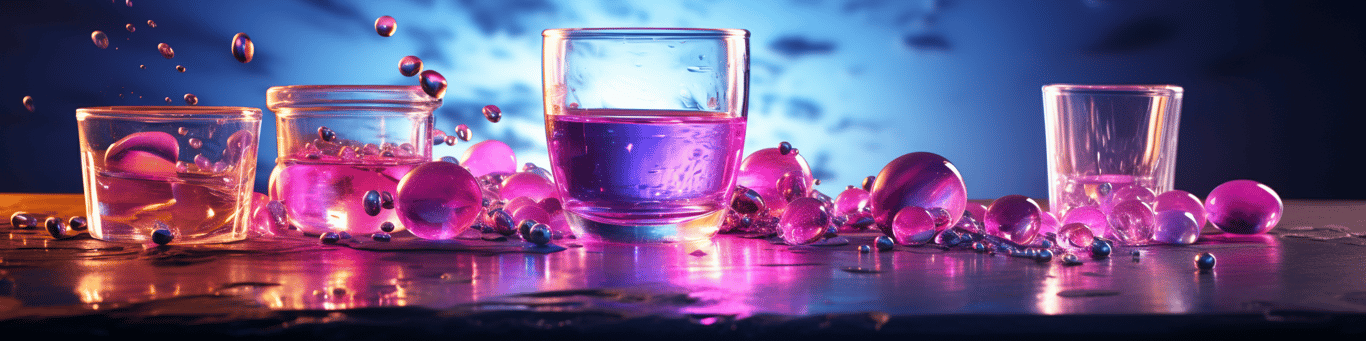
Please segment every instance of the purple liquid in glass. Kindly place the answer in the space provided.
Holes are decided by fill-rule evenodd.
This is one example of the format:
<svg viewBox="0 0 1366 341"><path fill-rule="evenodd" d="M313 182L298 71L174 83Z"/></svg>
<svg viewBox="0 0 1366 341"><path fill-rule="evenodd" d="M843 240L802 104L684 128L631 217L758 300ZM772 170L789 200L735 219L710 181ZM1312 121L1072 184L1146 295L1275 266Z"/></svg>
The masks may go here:
<svg viewBox="0 0 1366 341"><path fill-rule="evenodd" d="M569 109L566 115L548 115L548 144L553 172L563 200L564 209L595 221L626 225L669 224L684 222L726 208L735 182L735 173L741 158L746 126L745 117L726 117L726 113L689 111L598 109Z"/></svg>

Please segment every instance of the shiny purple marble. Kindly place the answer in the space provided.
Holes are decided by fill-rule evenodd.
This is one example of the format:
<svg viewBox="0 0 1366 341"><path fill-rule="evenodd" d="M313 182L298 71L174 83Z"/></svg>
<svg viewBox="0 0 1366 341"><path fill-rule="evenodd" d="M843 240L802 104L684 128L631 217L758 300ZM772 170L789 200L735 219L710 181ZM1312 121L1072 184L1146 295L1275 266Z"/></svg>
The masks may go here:
<svg viewBox="0 0 1366 341"><path fill-rule="evenodd" d="M777 148L767 148L756 151L745 158L741 163L736 184L755 190L763 199L770 211L770 215L777 216L782 214L782 210L787 206L787 201L778 187L778 182L785 174L793 173L804 182L805 188L811 188L814 182L810 168L803 156L793 153L784 156Z"/></svg>
<svg viewBox="0 0 1366 341"><path fill-rule="evenodd" d="M967 203L965 186L960 173L948 160L936 154L925 152L917 152L900 156L884 166L875 179L871 187L869 202L875 223L887 234L891 234L890 227L896 213L904 207L942 208L949 212L963 212ZM953 226L962 215L954 215L946 226Z"/></svg>
<svg viewBox="0 0 1366 341"><path fill-rule="evenodd" d="M123 172L144 176L167 177L174 176L176 172L175 164L179 157L179 146L175 137L168 133L155 131L134 133L126 136L108 147L104 156L104 165L108 171Z"/></svg>
<svg viewBox="0 0 1366 341"><path fill-rule="evenodd" d="M1020 195L1007 195L995 200L989 208L985 216L984 223L988 234L1006 238L1018 244L1028 244L1038 235L1042 224L1042 211L1037 202L1028 197Z"/></svg>
<svg viewBox="0 0 1366 341"><path fill-rule="evenodd" d="M1195 217L1198 227L1203 227L1206 222L1206 212L1203 204L1199 198L1188 192L1181 190L1171 190L1158 195L1153 209L1158 212L1170 210L1177 210L1190 213Z"/></svg>
<svg viewBox="0 0 1366 341"><path fill-rule="evenodd" d="M967 202L965 208L964 212L971 213L973 218L979 220L984 219L987 211L987 206L983 204L975 202Z"/></svg>
<svg viewBox="0 0 1366 341"><path fill-rule="evenodd" d="M1111 208L1120 202L1128 200L1137 200L1152 206L1156 199L1156 195L1152 190L1137 183L1129 183L1113 190L1109 196L1104 197L1103 203L1105 207Z"/></svg>
<svg viewBox="0 0 1366 341"><path fill-rule="evenodd" d="M1224 232L1236 234L1262 234L1274 227L1282 217L1284 207L1281 199L1277 193L1266 185L1250 180L1233 180L1217 186L1206 199L1205 206L1208 221Z"/></svg>
<svg viewBox="0 0 1366 341"><path fill-rule="evenodd" d="M1157 212L1154 232L1152 238L1156 242L1168 244L1185 245L1193 244L1197 239L1200 233L1200 226L1193 214L1185 211L1175 210L1165 210Z"/></svg>
<svg viewBox="0 0 1366 341"><path fill-rule="evenodd" d="M830 222L830 216L821 202L815 199L802 197L790 202L778 223L782 240L791 245L801 245L808 244L818 241L823 237Z"/></svg>
<svg viewBox="0 0 1366 341"><path fill-rule="evenodd" d="M404 226L415 235L424 239L438 240L451 239L472 225L482 208L481 190L473 175L461 166L445 162L427 162L413 168L398 184L396 198L396 209L399 217Z"/></svg>
<svg viewBox="0 0 1366 341"><path fill-rule="evenodd" d="M523 206L510 211L514 221L521 222L521 221L530 220L539 223L548 223L550 220L550 214L537 205L526 205L528 206Z"/></svg>
<svg viewBox="0 0 1366 341"><path fill-rule="evenodd" d="M894 216L891 229L893 238L898 244L911 246L918 245L922 245L930 241L935 235L937 231L935 224L934 217L924 209L917 207L904 207Z"/></svg>
<svg viewBox="0 0 1366 341"><path fill-rule="evenodd" d="M538 204L537 202L529 198L523 197L518 197L508 201L501 207L510 214L516 210L528 206L534 206Z"/></svg>
<svg viewBox="0 0 1366 341"><path fill-rule="evenodd" d="M527 172L520 172L504 178L499 194L503 199L524 197L539 201L548 198L553 198L558 196L556 187L552 182L536 174Z"/></svg>
<svg viewBox="0 0 1366 341"><path fill-rule="evenodd" d="M849 188L839 194L834 201L834 215L841 216L852 217L858 214L868 203L869 193L860 188Z"/></svg>
<svg viewBox="0 0 1366 341"><path fill-rule="evenodd" d="M807 197L810 192L809 181L799 172L794 171L783 174L779 179L776 187L779 192L780 196L784 202L789 202L801 197Z"/></svg>
<svg viewBox="0 0 1366 341"><path fill-rule="evenodd" d="M517 172L517 165L516 157L511 147L501 141L493 140L487 140L475 144L468 148L460 158L460 164L467 168L475 177L493 173L513 174Z"/></svg>
<svg viewBox="0 0 1366 341"><path fill-rule="evenodd" d="M1066 224L1059 228L1057 235L1057 245L1070 252L1077 253L1085 253L1091 246L1095 236L1092 230L1087 224L1077 222Z"/></svg>
<svg viewBox="0 0 1366 341"><path fill-rule="evenodd" d="M448 84L445 78L439 73L433 70L425 70L420 72L419 77L419 83L424 92L430 96L439 99L443 98Z"/></svg>
<svg viewBox="0 0 1366 341"><path fill-rule="evenodd" d="M1098 206L1090 205L1092 206L1083 206L1074 208L1065 213L1060 225L1065 225L1073 223L1082 223L1089 227L1093 235L1102 237L1109 235L1109 223L1106 214L1102 212Z"/></svg>
<svg viewBox="0 0 1366 341"><path fill-rule="evenodd" d="M1110 236L1122 245L1143 245L1148 243L1152 236L1156 218L1151 206L1141 200L1132 199L1121 201L1115 204L1107 218L1110 226Z"/></svg>

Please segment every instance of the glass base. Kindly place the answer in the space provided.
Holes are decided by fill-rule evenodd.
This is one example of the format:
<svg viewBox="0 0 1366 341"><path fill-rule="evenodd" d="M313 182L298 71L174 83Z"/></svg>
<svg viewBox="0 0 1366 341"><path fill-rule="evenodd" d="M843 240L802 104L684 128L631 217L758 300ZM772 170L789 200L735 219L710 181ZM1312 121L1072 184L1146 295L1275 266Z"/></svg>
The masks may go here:
<svg viewBox="0 0 1366 341"><path fill-rule="evenodd" d="M706 214L694 219L678 223L646 225L629 225L599 222L573 212L566 209L568 221L572 230L579 239L588 242L633 244L652 243L674 243L704 241L708 240L718 232L725 216L724 210Z"/></svg>

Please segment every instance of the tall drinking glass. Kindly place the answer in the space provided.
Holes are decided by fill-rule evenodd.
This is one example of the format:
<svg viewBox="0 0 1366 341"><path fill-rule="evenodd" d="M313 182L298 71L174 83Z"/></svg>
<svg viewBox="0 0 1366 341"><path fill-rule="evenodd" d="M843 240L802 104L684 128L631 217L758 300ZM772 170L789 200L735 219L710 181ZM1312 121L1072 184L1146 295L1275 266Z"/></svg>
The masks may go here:
<svg viewBox="0 0 1366 341"><path fill-rule="evenodd" d="M553 173L572 229L579 237L593 241L627 243L653 243L704 240L718 232L742 157L746 123L748 75L748 30L727 29L595 28L591 29L551 29L543 32L543 78L546 131Z"/></svg>
<svg viewBox="0 0 1366 341"><path fill-rule="evenodd" d="M1092 226L1097 232L1108 231L1107 235L1124 244L1145 244L1152 234L1151 208L1156 195L1172 189L1183 88L1172 85L1078 85L1056 84L1043 87L1050 193L1049 207L1054 214L1065 221L1072 210L1082 208L1089 214L1107 217L1107 226ZM1137 201L1145 206L1125 201Z"/></svg>
<svg viewBox="0 0 1366 341"><path fill-rule="evenodd" d="M187 244L229 242L245 239L248 231L252 186L254 178L261 113L260 109L237 107L156 106L82 108L77 110L86 205L89 228L93 238L118 242L144 242L150 240L152 231L163 229L171 230L174 242Z"/></svg>
<svg viewBox="0 0 1366 341"><path fill-rule="evenodd" d="M378 232L384 222L393 223L399 230L404 227L393 208L392 199L399 181L416 165L431 160L432 111L441 105L441 100L427 95L419 86L314 85L270 87L267 94L268 107L276 113L278 152L277 164L270 178L270 197L285 204L290 223L305 233L314 235L332 231L368 234Z"/></svg>

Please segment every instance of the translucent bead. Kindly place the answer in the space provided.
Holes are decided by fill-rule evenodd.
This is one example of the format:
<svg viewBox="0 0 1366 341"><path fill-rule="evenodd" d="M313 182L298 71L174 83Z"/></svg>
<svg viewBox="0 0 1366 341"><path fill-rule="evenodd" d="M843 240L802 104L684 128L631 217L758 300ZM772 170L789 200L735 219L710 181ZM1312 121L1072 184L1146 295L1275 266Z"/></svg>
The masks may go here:
<svg viewBox="0 0 1366 341"><path fill-rule="evenodd" d="M888 233L895 214L905 207L942 208L950 212L962 212L966 206L966 190L960 173L948 160L936 154L925 152L917 152L900 156L883 167L876 177L871 186L869 203L872 209L872 215L877 225L883 228L884 233ZM948 225L956 223L960 216L953 216Z"/></svg>
<svg viewBox="0 0 1366 341"><path fill-rule="evenodd" d="M198 99L196 95L187 93L183 97L184 102L188 105L197 105L198 101Z"/></svg>
<svg viewBox="0 0 1366 341"><path fill-rule="evenodd" d="M975 202L967 202L965 208L965 213L970 213L974 219L980 220L984 219L987 211L987 206L981 203Z"/></svg>
<svg viewBox="0 0 1366 341"><path fill-rule="evenodd" d="M858 188L849 188L840 193L836 198L834 202L834 214L837 216L853 216L859 213L867 206L869 197L868 192Z"/></svg>
<svg viewBox="0 0 1366 341"><path fill-rule="evenodd" d="M238 33L233 37L231 50L235 59L242 63L248 63L253 59L254 53L254 44L248 35L244 33Z"/></svg>
<svg viewBox="0 0 1366 341"><path fill-rule="evenodd" d="M1126 200L1115 204L1107 218L1110 225L1110 236L1124 245L1143 245L1151 238L1155 219L1155 215L1150 206L1139 200Z"/></svg>
<svg viewBox="0 0 1366 341"><path fill-rule="evenodd" d="M482 112L487 120L492 123L496 123L500 121L502 116L502 112L500 108L495 105L487 105L482 108Z"/></svg>
<svg viewBox="0 0 1366 341"><path fill-rule="evenodd" d="M1091 228L1091 232L1096 236L1105 236L1109 235L1109 224L1108 219L1098 206L1084 206L1071 209L1064 216L1060 223L1064 225L1074 223L1082 223Z"/></svg>
<svg viewBox="0 0 1366 341"><path fill-rule="evenodd" d="M387 233L393 232L395 230L395 226L392 222L386 221L381 223L379 227L380 231Z"/></svg>
<svg viewBox="0 0 1366 341"><path fill-rule="evenodd" d="M175 138L170 134L162 132L138 132L126 136L108 147L105 154L105 164L109 171L124 172L147 176L160 177L169 177L175 175L175 163L179 158L179 145Z"/></svg>
<svg viewBox="0 0 1366 341"><path fill-rule="evenodd" d="M472 131L467 125L463 124L459 124L456 128L456 134L453 136L462 141L470 141L472 138ZM449 145L453 145L456 143L448 142Z"/></svg>
<svg viewBox="0 0 1366 341"><path fill-rule="evenodd" d="M1019 244L1026 244L1032 241L1038 233L1041 225L1041 217L1042 211L1038 204L1033 199L1020 195L1007 195L995 200L987 211L984 223L988 234L1003 237Z"/></svg>
<svg viewBox="0 0 1366 341"><path fill-rule="evenodd" d="M872 247L869 245L858 245L857 250L861 253L869 253L872 251Z"/></svg>
<svg viewBox="0 0 1366 341"><path fill-rule="evenodd" d="M824 206L817 200L810 198L799 198L789 203L778 224L783 240L790 245L802 245L812 243L821 239L825 233L826 228L830 222L830 217Z"/></svg>
<svg viewBox="0 0 1366 341"><path fill-rule="evenodd" d="M486 140L473 145L466 150L460 159L460 164L467 168L475 176L481 176L492 173L512 174L517 172L517 165L516 157L511 147L501 141L493 140Z"/></svg>
<svg viewBox="0 0 1366 341"><path fill-rule="evenodd" d="M1157 211L1156 218L1156 224L1152 239L1157 242L1169 244L1184 245L1193 244L1199 236L1200 228L1194 216L1188 212L1176 210Z"/></svg>
<svg viewBox="0 0 1366 341"><path fill-rule="evenodd" d="M525 197L537 201L558 196L556 188L554 184L548 180L535 174L526 172L520 172L504 178L500 191L500 195L503 199Z"/></svg>
<svg viewBox="0 0 1366 341"><path fill-rule="evenodd" d="M375 31L382 37L390 37L395 33L397 26L396 20L393 17L385 15L377 18L374 24Z"/></svg>
<svg viewBox="0 0 1366 341"><path fill-rule="evenodd" d="M1095 239L1092 231L1087 224L1083 223L1076 222L1063 225L1057 233L1058 245L1063 248L1071 252L1080 252L1085 251L1091 247Z"/></svg>
<svg viewBox="0 0 1366 341"><path fill-rule="evenodd" d="M433 70L425 70L419 73L419 82L421 87L425 93L432 97L439 99L443 98L447 88L447 80L439 73Z"/></svg>
<svg viewBox="0 0 1366 341"><path fill-rule="evenodd" d="M1158 212L1172 210L1184 211L1192 214L1195 218L1199 227L1203 227L1206 222L1206 214L1204 206L1199 198L1188 192L1181 190L1171 190L1158 195L1153 209Z"/></svg>
<svg viewBox="0 0 1366 341"><path fill-rule="evenodd" d="M1217 186L1206 199L1205 208L1207 212L1208 221L1224 232L1238 234L1258 234L1265 233L1277 224L1281 218L1283 211L1283 204L1278 194L1268 186L1249 180L1233 180Z"/></svg>
<svg viewBox="0 0 1366 341"><path fill-rule="evenodd" d="M321 234L319 237L320 242L327 244L334 244L338 242L342 239L340 235L335 232L329 231Z"/></svg>
<svg viewBox="0 0 1366 341"><path fill-rule="evenodd" d="M793 173L798 175L801 179L806 181L805 188L810 188L813 181L810 170L805 159L799 155L784 155L776 148L765 148L757 151L749 155L742 161L737 178L737 184L755 190L767 205L770 215L780 215L787 204L777 186L784 174Z"/></svg>
<svg viewBox="0 0 1366 341"><path fill-rule="evenodd" d="M915 246L916 245L922 245L930 241L935 235L936 231L934 217L924 209L917 207L904 207L894 217L892 224L892 236L898 244Z"/></svg>
<svg viewBox="0 0 1366 341"><path fill-rule="evenodd" d="M386 232L380 232L372 234L372 240L379 242L388 242L392 240L392 236Z"/></svg>
<svg viewBox="0 0 1366 341"><path fill-rule="evenodd" d="M745 215L752 215L764 211L766 208L764 200L758 192L752 189L742 186L737 186L732 194L731 206L737 213Z"/></svg>
<svg viewBox="0 0 1366 341"><path fill-rule="evenodd" d="M786 141L784 141L779 144L779 153L782 155L787 155L791 154L792 149L793 149L790 143Z"/></svg>
<svg viewBox="0 0 1366 341"><path fill-rule="evenodd" d="M473 175L461 166L444 162L427 162L415 167L406 174L398 185L396 197L396 209L401 222L407 229L420 238L438 240L451 239L474 223L482 208L482 199L481 190Z"/></svg>
<svg viewBox="0 0 1366 341"><path fill-rule="evenodd" d="M423 71L423 61L418 57L410 55L402 58L401 59L398 65L399 70L402 75L406 77L414 76Z"/></svg>

